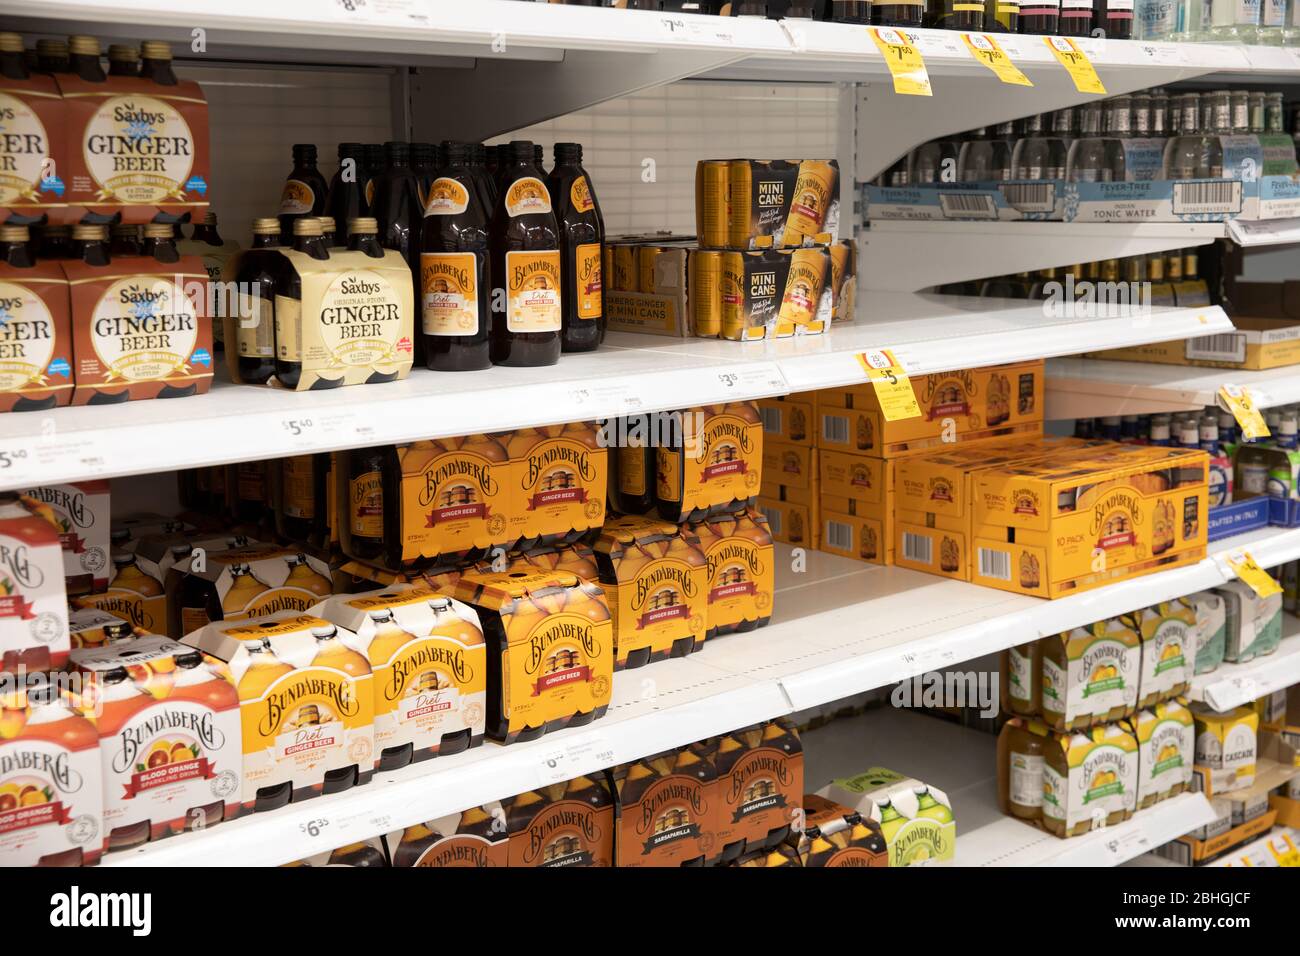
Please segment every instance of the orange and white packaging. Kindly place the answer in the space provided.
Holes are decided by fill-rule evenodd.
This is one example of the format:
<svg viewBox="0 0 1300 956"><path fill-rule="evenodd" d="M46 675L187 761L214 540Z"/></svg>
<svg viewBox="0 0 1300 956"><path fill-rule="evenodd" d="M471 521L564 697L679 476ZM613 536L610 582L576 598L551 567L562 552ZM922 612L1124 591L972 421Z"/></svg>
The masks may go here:
<svg viewBox="0 0 1300 956"><path fill-rule="evenodd" d="M111 567L109 559L110 525L109 481L104 478L64 484L32 487L22 493L48 506L53 512L59 525L67 594L72 595L104 590L108 583Z"/></svg>
<svg viewBox="0 0 1300 956"><path fill-rule="evenodd" d="M32 499L22 497L0 503L0 671L11 671L23 666L30 671L61 667L66 660L70 646L60 530L52 510Z"/></svg>

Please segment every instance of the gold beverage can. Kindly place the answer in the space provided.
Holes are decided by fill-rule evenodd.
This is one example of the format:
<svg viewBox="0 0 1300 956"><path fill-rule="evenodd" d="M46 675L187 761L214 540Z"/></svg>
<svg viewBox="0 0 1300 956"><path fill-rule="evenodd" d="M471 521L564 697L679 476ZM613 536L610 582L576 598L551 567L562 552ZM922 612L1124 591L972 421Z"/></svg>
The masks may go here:
<svg viewBox="0 0 1300 956"><path fill-rule="evenodd" d="M750 249L754 228L751 222L751 196L753 189L753 167L749 160L737 160L730 163L728 170L728 229L726 245L731 248Z"/></svg>
<svg viewBox="0 0 1300 956"><path fill-rule="evenodd" d="M781 245L785 247L796 247L802 244L804 237L815 237L824 232L828 212L838 187L838 168L827 161L804 160L800 164Z"/></svg>
<svg viewBox="0 0 1300 956"><path fill-rule="evenodd" d="M688 284L691 307L694 336L715 338L720 335L722 326L722 310L721 283L723 254L715 251L693 250L688 257Z"/></svg>
<svg viewBox="0 0 1300 956"><path fill-rule="evenodd" d="M615 281L614 258L614 245L608 242L604 244L602 252L602 265L603 269L602 276L605 282L609 283L610 287L609 291L620 291Z"/></svg>
<svg viewBox="0 0 1300 956"><path fill-rule="evenodd" d="M789 267L778 316L778 329L782 330L785 322L807 327L817 319L829 267L830 255L824 247L814 247L805 249L797 249L789 254Z"/></svg>
<svg viewBox="0 0 1300 956"><path fill-rule="evenodd" d="M702 161L697 164L696 183L697 234L701 247L720 248L727 246L728 230L729 175L729 164L724 161Z"/></svg>
<svg viewBox="0 0 1300 956"><path fill-rule="evenodd" d="M637 291L644 293L652 293L656 292L655 273L655 265L662 250L659 246L643 245L637 248Z"/></svg>
<svg viewBox="0 0 1300 956"><path fill-rule="evenodd" d="M637 263L637 247L630 244L615 245L613 257L614 263L613 273L614 281L614 287L617 291L630 292L635 292L639 290Z"/></svg>

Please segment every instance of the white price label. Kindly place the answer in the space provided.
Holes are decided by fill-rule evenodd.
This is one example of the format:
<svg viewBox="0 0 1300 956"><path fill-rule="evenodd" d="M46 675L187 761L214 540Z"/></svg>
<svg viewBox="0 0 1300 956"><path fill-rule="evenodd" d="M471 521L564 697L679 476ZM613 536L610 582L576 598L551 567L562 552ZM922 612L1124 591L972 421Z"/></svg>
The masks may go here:
<svg viewBox="0 0 1300 956"><path fill-rule="evenodd" d="M1185 61L1185 54L1178 44L1156 43L1154 44L1141 44L1139 48L1145 59L1152 63L1162 65L1182 65Z"/></svg>
<svg viewBox="0 0 1300 956"><path fill-rule="evenodd" d="M1152 841L1143 827L1139 825L1130 827L1120 834L1109 838L1103 844L1107 857L1114 865L1131 860L1153 849Z"/></svg>
<svg viewBox="0 0 1300 956"><path fill-rule="evenodd" d="M1238 244L1246 246L1272 244L1283 244L1300 242L1300 220L1294 219L1264 220L1233 220L1228 221L1230 235Z"/></svg>
<svg viewBox="0 0 1300 956"><path fill-rule="evenodd" d="M545 753L538 765L538 777L542 785L557 783L613 766L616 762L613 748L602 734L595 733L579 736Z"/></svg>
<svg viewBox="0 0 1300 956"><path fill-rule="evenodd" d="M417 0L333 0L331 11L336 18L352 22L369 23L387 22L404 23L428 23L430 18L428 14Z"/></svg>
<svg viewBox="0 0 1300 956"><path fill-rule="evenodd" d="M900 31L908 38L909 42L927 57L938 56L968 57L962 43L956 34L937 31L929 31L922 33L906 31Z"/></svg>
<svg viewBox="0 0 1300 956"><path fill-rule="evenodd" d="M1207 686L1204 693L1205 700L1218 712L1225 712L1243 704L1257 699L1262 693L1258 681L1250 677L1239 676L1224 680L1221 680Z"/></svg>

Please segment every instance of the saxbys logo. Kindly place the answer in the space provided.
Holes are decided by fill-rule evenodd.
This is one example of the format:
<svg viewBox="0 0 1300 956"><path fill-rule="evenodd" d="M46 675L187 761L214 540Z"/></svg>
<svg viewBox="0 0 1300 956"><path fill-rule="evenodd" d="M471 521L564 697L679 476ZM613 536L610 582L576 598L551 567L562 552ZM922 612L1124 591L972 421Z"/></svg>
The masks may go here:
<svg viewBox="0 0 1300 956"><path fill-rule="evenodd" d="M527 833L528 844L524 854L524 862L532 866L540 858L543 866L591 866L592 857L588 847L599 843L602 833L596 822L595 814L583 804L573 801L563 801L545 810L534 819Z"/></svg>
<svg viewBox="0 0 1300 956"><path fill-rule="evenodd" d="M43 123L32 108L24 100L0 91L0 206L23 201L39 203L42 173L49 154L49 139Z"/></svg>
<svg viewBox="0 0 1300 956"><path fill-rule="evenodd" d="M1091 533L1097 537L1097 546L1103 549L1130 546L1136 544L1136 529L1143 519L1139 499L1132 492L1119 491L1110 495L1094 506Z"/></svg>
<svg viewBox="0 0 1300 956"><path fill-rule="evenodd" d="M273 737L280 728L286 717L293 708L316 701L327 701L334 711L344 717L354 717L359 711L359 703L352 691L351 682L341 677L337 678L316 674L300 677L290 674L278 685L278 689L269 691L264 699L264 710L258 725L258 733L264 737Z"/></svg>
<svg viewBox="0 0 1300 956"><path fill-rule="evenodd" d="M387 278L371 269L342 272L334 278L322 297L319 313L321 336L333 366L364 367L400 364L400 353L409 353L413 346L408 336L402 336L401 297Z"/></svg>
<svg viewBox="0 0 1300 956"><path fill-rule="evenodd" d="M932 420L945 417L964 416L970 414L970 397L974 394L975 386L973 373L969 369L926 377L921 399L922 403L927 407L927 419Z"/></svg>
<svg viewBox="0 0 1300 956"><path fill-rule="evenodd" d="M452 675L458 685L464 685L472 680L474 672L466 658L465 650L458 648L454 649L433 644L419 644L414 651L393 661L390 670L390 680L384 690L385 698L391 701L401 697L410 683L411 679L430 669L436 669Z"/></svg>
<svg viewBox="0 0 1300 956"><path fill-rule="evenodd" d="M196 306L173 281L161 277L134 276L115 281L103 294L94 308L90 321L91 341L96 355L104 367L104 383L150 381L189 373L188 361L195 349L198 333L198 320Z"/></svg>
<svg viewBox="0 0 1300 956"><path fill-rule="evenodd" d="M186 183L193 166L194 136L182 115L169 102L146 96L108 97L98 108L85 127L83 138L83 154L87 169L99 188L98 199L143 204L185 198Z"/></svg>

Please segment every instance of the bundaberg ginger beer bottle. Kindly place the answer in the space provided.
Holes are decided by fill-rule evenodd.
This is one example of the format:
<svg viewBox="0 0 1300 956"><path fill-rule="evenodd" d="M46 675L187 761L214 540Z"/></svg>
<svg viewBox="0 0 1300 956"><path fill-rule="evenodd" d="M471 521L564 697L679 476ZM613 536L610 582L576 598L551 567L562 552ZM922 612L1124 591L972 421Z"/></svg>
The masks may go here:
<svg viewBox="0 0 1300 956"><path fill-rule="evenodd" d="M237 362L240 379L246 383L263 384L275 373L275 328L274 309L277 278L280 272L279 239L279 221L274 218L254 219L252 226L253 239L251 248L241 259L235 278L239 304L235 333Z"/></svg>
<svg viewBox="0 0 1300 956"><path fill-rule="evenodd" d="M372 215L366 196L365 186L368 179L364 165L364 146L359 143L341 143L338 147L339 166L331 181L324 213L334 219L336 225L345 228L350 220Z"/></svg>
<svg viewBox="0 0 1300 956"><path fill-rule="evenodd" d="M275 342L275 372L278 380L285 388L296 389L302 372L302 296L301 279L296 270L286 263L276 279L274 318ZM292 249L318 260L329 260L329 252L324 244L321 223L317 218L299 217L293 224L294 239Z"/></svg>
<svg viewBox="0 0 1300 956"><path fill-rule="evenodd" d="M559 232L549 190L534 162L534 146L530 141L515 141L508 146L508 156L501 180L501 190L491 227L491 274L501 293L492 296L491 358L494 364L510 366L543 366L557 363L561 349L562 305Z"/></svg>
<svg viewBox="0 0 1300 956"><path fill-rule="evenodd" d="M560 232L561 253L562 349L565 353L595 350L603 338L605 326L602 297L603 277L603 229L588 176L582 166L582 146L572 143L557 143L554 148L555 162L548 183Z"/></svg>
<svg viewBox="0 0 1300 956"><path fill-rule="evenodd" d="M378 561L384 557L385 495L384 473L388 456L384 447L354 450L348 453L347 496L344 506L351 544L350 553L364 560Z"/></svg>
<svg viewBox="0 0 1300 956"><path fill-rule="evenodd" d="M483 190L469 165L469 147L463 144L446 144L446 163L430 186L426 200L419 277L426 364L430 369L446 371L480 370L491 366L488 337L491 323L489 268L489 211L483 204Z"/></svg>
<svg viewBox="0 0 1300 956"><path fill-rule="evenodd" d="M312 144L295 144L293 148L294 167L287 178L282 191L279 215L282 242L287 245L292 241L294 223L298 218L320 216L324 210L328 187L317 167L317 147Z"/></svg>

